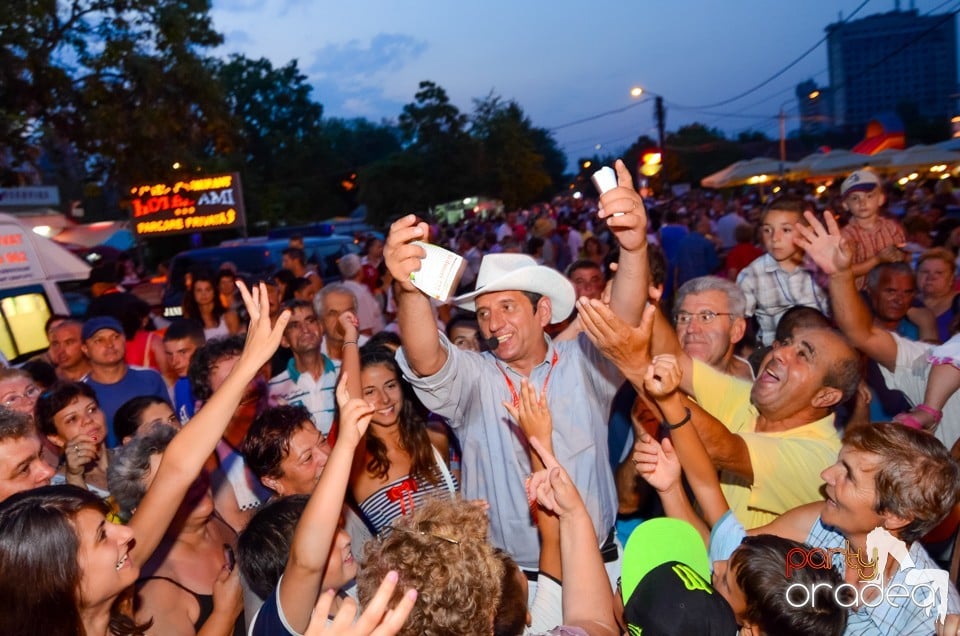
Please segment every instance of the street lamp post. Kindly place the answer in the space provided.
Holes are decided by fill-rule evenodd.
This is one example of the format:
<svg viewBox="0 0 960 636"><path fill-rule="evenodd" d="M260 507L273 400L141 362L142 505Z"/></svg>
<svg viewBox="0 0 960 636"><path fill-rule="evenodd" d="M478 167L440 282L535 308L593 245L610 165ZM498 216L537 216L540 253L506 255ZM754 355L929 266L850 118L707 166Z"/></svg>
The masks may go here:
<svg viewBox="0 0 960 636"><path fill-rule="evenodd" d="M781 104L779 111L779 131L780 135L779 140L779 177L782 182L785 175L786 149L786 112L783 108L793 100L787 100Z"/></svg>
<svg viewBox="0 0 960 636"><path fill-rule="evenodd" d="M661 183L664 190L668 189L668 183L666 173L665 129L665 109L663 97L659 94L649 93L655 97L655 107L654 112L658 134L658 142L660 154L661 170ZM630 95L636 98L641 96L646 92L642 87L636 86L630 89Z"/></svg>

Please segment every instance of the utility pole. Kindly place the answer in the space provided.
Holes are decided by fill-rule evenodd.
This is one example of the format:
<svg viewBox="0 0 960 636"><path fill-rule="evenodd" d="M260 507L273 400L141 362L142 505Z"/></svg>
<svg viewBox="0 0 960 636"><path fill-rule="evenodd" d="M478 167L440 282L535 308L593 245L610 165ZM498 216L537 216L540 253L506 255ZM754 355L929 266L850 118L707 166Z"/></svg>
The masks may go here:
<svg viewBox="0 0 960 636"><path fill-rule="evenodd" d="M655 112L658 134L658 141L660 148L662 169L661 170L661 181L664 191L668 190L667 166L664 135L665 127L665 109L662 96L656 94L655 101Z"/></svg>
<svg viewBox="0 0 960 636"><path fill-rule="evenodd" d="M779 114L779 126L780 138L779 151L780 159L779 176L781 181L783 180L785 171L786 151L786 114L782 105Z"/></svg>

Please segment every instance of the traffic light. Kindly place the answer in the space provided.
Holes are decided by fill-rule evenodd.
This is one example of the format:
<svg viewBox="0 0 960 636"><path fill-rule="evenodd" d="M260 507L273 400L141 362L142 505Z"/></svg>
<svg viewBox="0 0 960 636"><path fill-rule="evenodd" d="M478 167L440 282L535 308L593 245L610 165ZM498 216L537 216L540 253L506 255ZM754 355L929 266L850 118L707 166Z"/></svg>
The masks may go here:
<svg viewBox="0 0 960 636"><path fill-rule="evenodd" d="M659 148L652 148L644 151L641 155L639 169L640 173L646 176L653 176L659 173L662 167L662 154Z"/></svg>

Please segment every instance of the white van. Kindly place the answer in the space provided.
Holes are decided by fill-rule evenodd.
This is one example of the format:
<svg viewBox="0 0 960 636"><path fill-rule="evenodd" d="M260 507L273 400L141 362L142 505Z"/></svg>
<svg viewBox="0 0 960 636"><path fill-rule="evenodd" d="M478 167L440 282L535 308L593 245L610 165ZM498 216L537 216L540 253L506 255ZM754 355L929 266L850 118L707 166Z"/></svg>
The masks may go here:
<svg viewBox="0 0 960 636"><path fill-rule="evenodd" d="M69 314L69 308L57 283L62 282L87 279L91 268L88 264L55 242L38 235L14 216L0 213L0 351L9 362L20 362L46 349L49 345L44 328L51 314Z"/></svg>

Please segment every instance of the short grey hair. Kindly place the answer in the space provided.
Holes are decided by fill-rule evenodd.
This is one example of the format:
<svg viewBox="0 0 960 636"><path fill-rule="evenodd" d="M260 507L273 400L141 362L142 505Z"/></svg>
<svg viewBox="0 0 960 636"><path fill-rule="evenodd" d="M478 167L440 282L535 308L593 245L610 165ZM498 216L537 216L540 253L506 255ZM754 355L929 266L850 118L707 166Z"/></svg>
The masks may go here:
<svg viewBox="0 0 960 636"><path fill-rule="evenodd" d="M141 435L136 436L127 444L112 450L107 472L108 487L111 494L124 513L129 514L139 505L147 490L145 479L150 469L150 460L153 455L163 453L177 432L172 426L158 425Z"/></svg>
<svg viewBox="0 0 960 636"><path fill-rule="evenodd" d="M324 286L316 293L313 300L316 313L318 317L322 317L325 299L327 295L334 293L340 293L351 297L354 312L358 312L358 300L356 294L349 288L341 283L333 283Z"/></svg>
<svg viewBox="0 0 960 636"><path fill-rule="evenodd" d="M728 311L735 317L745 317L747 299L742 289L736 284L726 279L714 276L703 276L686 281L678 290L674 306L674 316L679 309L687 295L716 291L722 292L728 298Z"/></svg>
<svg viewBox="0 0 960 636"><path fill-rule="evenodd" d="M911 280L916 281L916 276L914 270L908 263L900 262L884 262L877 265L870 270L866 276L865 282L867 288L876 292L880 277L883 273L900 274L910 276Z"/></svg>

